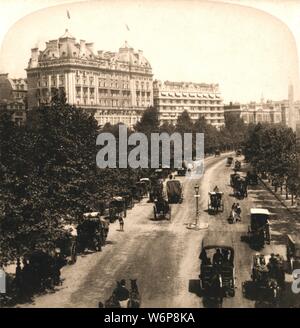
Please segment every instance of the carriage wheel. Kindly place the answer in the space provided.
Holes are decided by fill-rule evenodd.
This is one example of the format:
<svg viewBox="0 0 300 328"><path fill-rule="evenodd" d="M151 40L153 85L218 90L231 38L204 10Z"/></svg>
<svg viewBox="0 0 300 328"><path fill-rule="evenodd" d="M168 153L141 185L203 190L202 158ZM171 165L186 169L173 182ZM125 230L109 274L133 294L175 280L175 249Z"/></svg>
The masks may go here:
<svg viewBox="0 0 300 328"><path fill-rule="evenodd" d="M154 209L154 218L156 221L157 217L157 214L155 206L153 209Z"/></svg>
<svg viewBox="0 0 300 328"><path fill-rule="evenodd" d="M225 211L224 210L224 203L222 201L221 206L221 212Z"/></svg>
<svg viewBox="0 0 300 328"><path fill-rule="evenodd" d="M76 245L73 245L71 249L71 259L70 264L72 264L76 263L77 259L77 252Z"/></svg>

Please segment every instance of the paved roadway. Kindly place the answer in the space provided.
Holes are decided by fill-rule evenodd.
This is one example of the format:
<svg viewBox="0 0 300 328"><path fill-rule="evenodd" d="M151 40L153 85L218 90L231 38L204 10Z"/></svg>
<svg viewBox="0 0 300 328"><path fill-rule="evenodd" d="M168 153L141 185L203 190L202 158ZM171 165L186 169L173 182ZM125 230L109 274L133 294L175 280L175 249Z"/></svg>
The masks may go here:
<svg viewBox="0 0 300 328"><path fill-rule="evenodd" d="M236 200L231 196L232 190L229 184L229 177L233 170L226 166L226 153L222 156L205 160L205 175L199 180L181 179L184 185L184 200L182 204L172 205L172 221L153 221L153 205L143 201L128 212L128 216L125 220L125 232L119 232L117 223L111 225L107 244L101 252L80 256L76 264L71 266L67 266L62 270L63 284L55 293L42 295L35 298L34 303L21 305L25 307L97 307L98 302L103 301L109 297L116 284L116 280L125 279L137 279L142 300L141 307L192 307L196 308L209 306L197 292L199 269L199 255L201 242L204 235L210 230L221 232L228 231L232 236L235 248L236 286L236 297L224 299L223 307L258 307L266 305L254 300L246 299L242 293L242 282L250 280L250 272L252 256L255 252L249 248L247 244L240 241L240 236L248 230L250 208L255 206L266 207L276 215L271 223L273 242L262 251L266 253L275 252L285 253L283 234L294 229L300 230L300 223L287 212L272 195L267 192L261 185L250 189L248 198L239 201L242 209L242 222L230 225L227 221L232 203ZM225 209L223 213L212 215L207 214L208 191L213 189L216 183L224 194ZM194 187L197 182L200 186L200 225L208 225L208 229L192 230L187 228L187 224L193 221L195 217L195 208ZM280 306L300 306L300 295L292 295L289 283ZM289 282L292 277L287 276Z"/></svg>

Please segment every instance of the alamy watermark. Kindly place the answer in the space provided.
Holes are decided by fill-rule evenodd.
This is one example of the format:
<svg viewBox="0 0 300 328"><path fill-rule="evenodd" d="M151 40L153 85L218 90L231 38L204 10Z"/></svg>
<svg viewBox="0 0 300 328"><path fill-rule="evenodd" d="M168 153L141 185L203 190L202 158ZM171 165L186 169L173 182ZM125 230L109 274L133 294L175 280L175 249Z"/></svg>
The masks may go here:
<svg viewBox="0 0 300 328"><path fill-rule="evenodd" d="M3 271L0 267L0 294L5 294L6 292L6 275L4 271L4 269Z"/></svg>
<svg viewBox="0 0 300 328"><path fill-rule="evenodd" d="M97 145L102 147L97 154L96 159L97 166L100 168L151 168L155 169L160 167L167 168L172 166L176 169L183 168L183 164L187 168L187 172L186 176L193 178L202 176L204 169L204 133L184 133L183 136L179 133L174 133L170 135L167 133L151 133L149 140L144 133L137 132L133 133L128 136L126 126L119 124L118 151L117 150L117 141L115 137L112 133L104 132L98 135L96 142ZM173 156L171 164L171 149ZM130 146L130 151L127 150Z"/></svg>
<svg viewBox="0 0 300 328"><path fill-rule="evenodd" d="M298 294L300 293L300 269L295 269L292 274L293 278L293 281L291 287L293 293Z"/></svg>

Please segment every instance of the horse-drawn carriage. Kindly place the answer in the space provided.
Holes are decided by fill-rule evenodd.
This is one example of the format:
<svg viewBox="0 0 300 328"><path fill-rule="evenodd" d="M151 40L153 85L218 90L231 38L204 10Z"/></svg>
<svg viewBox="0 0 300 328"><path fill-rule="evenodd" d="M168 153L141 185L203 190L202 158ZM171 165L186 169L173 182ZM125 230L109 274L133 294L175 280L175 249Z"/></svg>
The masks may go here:
<svg viewBox="0 0 300 328"><path fill-rule="evenodd" d="M229 156L231 157L227 157L226 164L226 166L231 166L233 162L233 157Z"/></svg>
<svg viewBox="0 0 300 328"><path fill-rule="evenodd" d="M237 149L236 152L236 156L241 156L242 154L242 149Z"/></svg>
<svg viewBox="0 0 300 328"><path fill-rule="evenodd" d="M271 238L270 233L269 220L271 213L267 209L257 208L252 208L250 211L250 225L248 228L248 232L247 236L241 236L242 241L248 241L253 247L257 248L261 248L266 244L264 243L270 244Z"/></svg>
<svg viewBox="0 0 300 328"><path fill-rule="evenodd" d="M240 198L247 197L248 195L247 190L248 186L246 178L240 176L236 176L234 179L233 186L233 190L234 196Z"/></svg>
<svg viewBox="0 0 300 328"><path fill-rule="evenodd" d="M241 169L241 162L238 160L236 160L234 166L234 170L236 171L240 171Z"/></svg>
<svg viewBox="0 0 300 328"><path fill-rule="evenodd" d="M141 182L143 183L144 193L144 195L148 195L149 192L151 188L151 180L148 178L141 178L140 181Z"/></svg>
<svg viewBox="0 0 300 328"><path fill-rule="evenodd" d="M61 256L67 264L72 264L76 263L77 259L77 229L75 225L71 224L66 224L64 225L63 226L63 231L61 236L57 239L55 243L56 249L58 249Z"/></svg>
<svg viewBox="0 0 300 328"><path fill-rule="evenodd" d="M126 209L130 209L132 208L134 204L133 200L133 196L131 192L129 192L123 191L125 192L120 192L116 195L124 200Z"/></svg>
<svg viewBox="0 0 300 328"><path fill-rule="evenodd" d="M60 250L45 251L47 250L37 250L23 257L27 264L27 265L25 270L27 274L24 283L29 284L25 289L31 289L31 292L42 291L48 288L52 288L54 285L58 285L60 282L60 269L66 264L59 251Z"/></svg>
<svg viewBox="0 0 300 328"><path fill-rule="evenodd" d="M168 202L164 199L163 195L160 195L155 199L154 204L153 210L154 214L154 218L155 220L160 219L164 219L171 220L171 207Z"/></svg>
<svg viewBox="0 0 300 328"><path fill-rule="evenodd" d="M151 188L149 194L149 200L150 202L154 202L163 192L163 185L162 180L154 178L153 178L151 182Z"/></svg>
<svg viewBox="0 0 300 328"><path fill-rule="evenodd" d="M182 185L179 180L168 180L166 184L167 193L168 203L171 204L177 203L181 203L183 198L182 191Z"/></svg>
<svg viewBox="0 0 300 328"><path fill-rule="evenodd" d="M208 212L212 212L216 213L220 211L221 212L225 211L224 210L223 193L218 191L213 191L208 193L209 197L208 202Z"/></svg>
<svg viewBox="0 0 300 328"><path fill-rule="evenodd" d="M289 265L290 272L292 272L296 269L300 269L300 238L296 236L287 235L287 258Z"/></svg>
<svg viewBox="0 0 300 328"><path fill-rule="evenodd" d="M253 262L251 272L252 286L252 291L255 296L274 301L278 299L280 291L284 288L285 280L284 265L284 261L282 256L273 254L270 255L256 254L253 257ZM246 295L247 291L245 289L245 284L243 284L243 291Z"/></svg>
<svg viewBox="0 0 300 328"><path fill-rule="evenodd" d="M234 256L234 250L232 236L230 233L219 233L216 231L211 231L203 238L201 252L199 257L201 261L199 279L200 277L200 287L203 293L204 297L215 299L221 306L223 297L235 295L235 279Z"/></svg>
<svg viewBox="0 0 300 328"><path fill-rule="evenodd" d="M117 220L121 217L126 217L127 213L126 204L126 202L124 198L119 196L116 196L112 198L113 199L109 202L108 211L108 216L105 217L105 219L107 219L112 223Z"/></svg>
<svg viewBox="0 0 300 328"><path fill-rule="evenodd" d="M246 178L248 185L257 185L258 183L258 177L256 172L254 171L248 171L247 174Z"/></svg>
<svg viewBox="0 0 300 328"><path fill-rule="evenodd" d="M233 187L234 187L235 183L236 185L236 180L240 178L240 175L238 173L234 173L230 175L230 186Z"/></svg>
<svg viewBox="0 0 300 328"><path fill-rule="evenodd" d="M141 180L135 183L136 190L137 196L136 194L136 199L140 201L143 198L147 196L149 185L149 181L146 182L144 179L141 179Z"/></svg>
<svg viewBox="0 0 300 328"><path fill-rule="evenodd" d="M218 156L222 155L221 154L220 150L218 149L216 149L215 152L215 157Z"/></svg>
<svg viewBox="0 0 300 328"><path fill-rule="evenodd" d="M83 252L87 249L95 251L101 251L101 249L105 244L109 229L109 224L106 220L101 218L100 212L91 212L89 213L85 213L81 221L77 227L77 245L79 252Z"/></svg>

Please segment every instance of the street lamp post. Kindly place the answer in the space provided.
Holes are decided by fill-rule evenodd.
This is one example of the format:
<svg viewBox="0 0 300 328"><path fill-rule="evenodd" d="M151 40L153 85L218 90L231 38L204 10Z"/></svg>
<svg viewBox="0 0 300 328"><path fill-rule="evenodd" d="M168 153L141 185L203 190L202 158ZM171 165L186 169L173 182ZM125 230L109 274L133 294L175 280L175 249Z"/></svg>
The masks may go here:
<svg viewBox="0 0 300 328"><path fill-rule="evenodd" d="M197 183L194 187L195 192L196 206L196 219L195 221L197 227L198 224L199 208L199 204L198 199L200 197L199 192L199 186Z"/></svg>

